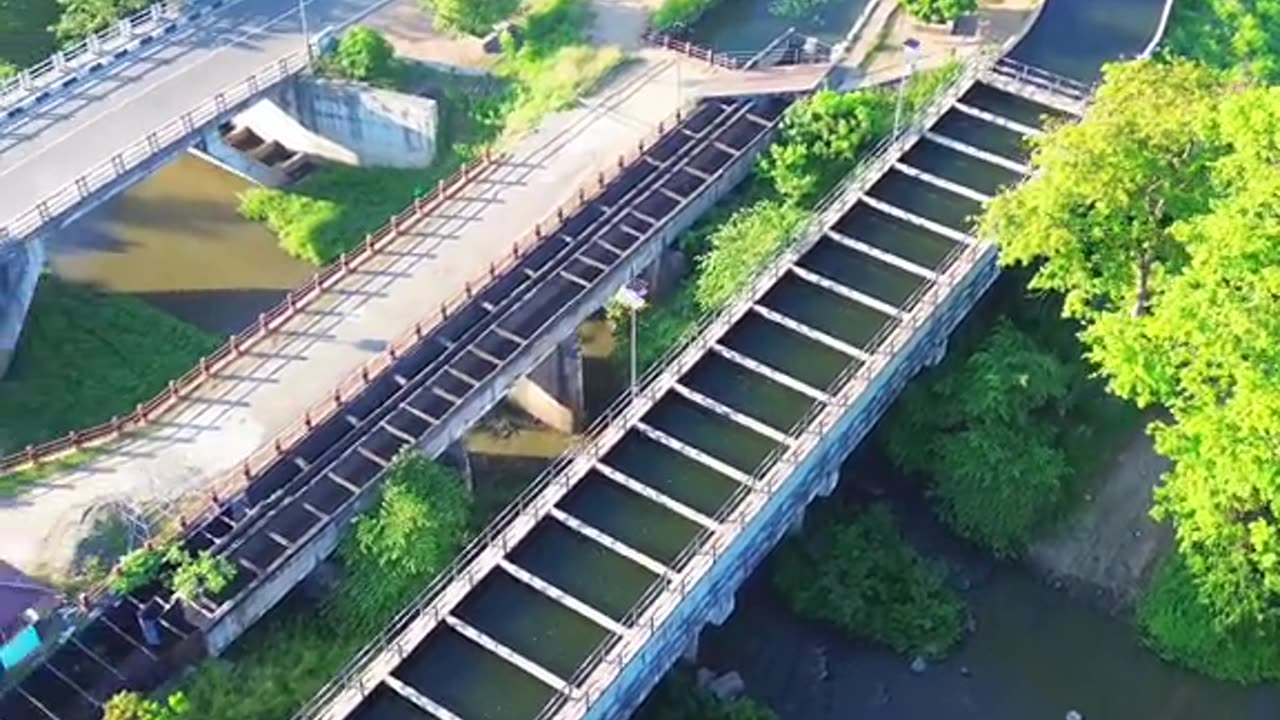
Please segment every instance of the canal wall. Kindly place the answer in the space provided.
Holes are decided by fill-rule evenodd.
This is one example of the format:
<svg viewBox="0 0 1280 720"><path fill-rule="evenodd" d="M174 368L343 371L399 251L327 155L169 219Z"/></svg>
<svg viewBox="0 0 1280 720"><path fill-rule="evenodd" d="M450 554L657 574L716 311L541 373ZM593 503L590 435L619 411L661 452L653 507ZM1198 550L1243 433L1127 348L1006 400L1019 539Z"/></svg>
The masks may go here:
<svg viewBox="0 0 1280 720"><path fill-rule="evenodd" d="M0 378L6 373L18 346L27 311L33 298L44 263L45 251L43 240L36 239L17 243L8 243L0 247Z"/></svg>
<svg viewBox="0 0 1280 720"><path fill-rule="evenodd" d="M189 150L193 155L247 181L257 185L268 187L280 187L287 183L288 178L284 171L277 167L269 166L248 154L228 144L221 129L216 126L207 126L202 132L199 141Z"/></svg>
<svg viewBox="0 0 1280 720"><path fill-rule="evenodd" d="M373 88L362 84L298 76L235 117L236 126L247 127L266 140L274 140L294 150L347 165L416 168L428 167L435 158L437 148L438 108L434 99Z"/></svg>

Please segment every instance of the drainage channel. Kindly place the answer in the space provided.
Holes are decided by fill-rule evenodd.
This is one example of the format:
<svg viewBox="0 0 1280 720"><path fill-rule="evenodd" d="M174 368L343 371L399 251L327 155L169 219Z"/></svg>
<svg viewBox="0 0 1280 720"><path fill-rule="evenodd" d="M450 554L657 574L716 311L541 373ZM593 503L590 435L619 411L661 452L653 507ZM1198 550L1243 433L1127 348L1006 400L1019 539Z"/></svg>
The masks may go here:
<svg viewBox="0 0 1280 720"><path fill-rule="evenodd" d="M602 432L601 446L583 452L547 486L531 506L546 509L522 528L516 520L494 540L490 555L469 565L463 578L424 600L415 619L388 646L321 696L329 704L305 717L356 719L530 720L563 714L574 718L592 703L590 676L610 670L600 658L644 629L636 624L659 593L683 577L699 548L745 500L760 491L756 479L778 452L797 442L798 429L816 407L830 405L843 380L882 349L883 340L915 310L919 299L971 244L972 220L992 193L1023 176L1010 168L1027 162L1026 136L1035 134L1061 115L983 84L975 84L886 172L659 396Z"/></svg>
<svg viewBox="0 0 1280 720"><path fill-rule="evenodd" d="M309 543L348 515L399 449L445 432L458 411L501 398L493 383L515 360L531 363L541 358L526 358L563 312L603 284L624 282L626 265L660 238L671 222L775 127L790 100L773 96L704 101L678 126L663 136L592 201L571 216L511 270L479 292L474 299L432 331L329 420L319 424L249 485L247 491L189 530L182 543L191 552L208 550L232 559L238 567L236 581L222 595L197 607L187 607L156 584L133 593L107 607L0 701L0 716L6 720L96 720L103 702L120 688L152 688L203 651L203 639L189 615L205 630L227 616L242 600L276 575ZM250 622L288 590L276 586ZM149 644L142 631L141 617L156 621L145 625L159 634Z"/></svg>

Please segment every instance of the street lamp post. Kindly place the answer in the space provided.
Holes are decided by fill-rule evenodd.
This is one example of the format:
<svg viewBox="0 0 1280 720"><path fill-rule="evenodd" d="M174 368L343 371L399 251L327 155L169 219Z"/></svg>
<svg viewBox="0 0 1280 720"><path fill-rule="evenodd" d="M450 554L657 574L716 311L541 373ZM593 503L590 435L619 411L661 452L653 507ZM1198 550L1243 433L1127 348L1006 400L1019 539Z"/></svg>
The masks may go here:
<svg viewBox="0 0 1280 720"><path fill-rule="evenodd" d="M903 44L903 48L907 64L907 74L898 84L894 121L894 137L896 138L901 128L905 92L906 88L913 76L916 62L921 52L921 46L918 40L909 37Z"/></svg>
<svg viewBox="0 0 1280 720"><path fill-rule="evenodd" d="M617 300L629 308L630 322L630 375L629 390L633 401L637 392L637 312L646 306L646 301L648 289L647 285L642 279L634 278L617 293Z"/></svg>
<svg viewBox="0 0 1280 720"><path fill-rule="evenodd" d="M307 57L307 61L308 67L314 63L314 56L308 26L306 10L306 0L298 0L298 8L300 16L302 34Z"/></svg>

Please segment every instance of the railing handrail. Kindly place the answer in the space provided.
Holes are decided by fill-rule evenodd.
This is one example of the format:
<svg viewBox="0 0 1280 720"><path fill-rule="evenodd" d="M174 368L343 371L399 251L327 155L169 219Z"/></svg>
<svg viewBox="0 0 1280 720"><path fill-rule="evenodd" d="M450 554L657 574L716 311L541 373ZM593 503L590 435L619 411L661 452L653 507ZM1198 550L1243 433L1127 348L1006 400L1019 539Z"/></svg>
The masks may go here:
<svg viewBox="0 0 1280 720"><path fill-rule="evenodd" d="M721 51L651 29L647 29L642 37L643 41L653 46L680 53L697 60L704 61L710 64L732 70L751 70L763 53L771 49L773 44L764 51ZM819 43L819 48L826 51L797 64L823 64L831 61L832 47L824 43ZM777 39L774 43L788 39L790 32Z"/></svg>
<svg viewBox="0 0 1280 720"><path fill-rule="evenodd" d="M534 500L559 481L564 470L585 458L593 462L605 453L598 447L606 431L618 419L637 414L634 408L643 402L655 400L655 381L665 374L685 369L672 361L698 346L706 330L716 323L723 323L743 299L759 292L762 283L772 286L780 275L780 259L795 251L799 243L790 243L774 252L766 269L756 274L753 281L736 294L734 300L721 309L705 314L641 375L635 394L623 393L554 461L485 526L432 581L338 672L331 681L294 715L294 720L312 717L354 684L368 663L394 646L397 637L453 582L469 576L468 567L475 558L494 543L513 521L540 505ZM828 217L830 209L871 172L907 133L915 130L937 105L949 105L956 97L955 89L976 77L983 60L981 56L966 67L966 71L953 80L952 88L933 105L916 111L903 126L901 133L883 139L873 147L853 171L817 205L809 222L795 236L804 238L819 225L826 227L833 219Z"/></svg>
<svg viewBox="0 0 1280 720"><path fill-rule="evenodd" d="M44 60L22 69L12 77L0 81L0 111L16 103L11 97L20 94L38 92L37 83L52 74L70 70L70 74L76 74L78 69L67 66L84 57L100 57L111 54L112 49L103 47L118 39L132 40L135 32L148 21L157 23L175 10L188 5L199 4L200 0L158 0L147 8L119 18L109 26L69 45L61 47Z"/></svg>

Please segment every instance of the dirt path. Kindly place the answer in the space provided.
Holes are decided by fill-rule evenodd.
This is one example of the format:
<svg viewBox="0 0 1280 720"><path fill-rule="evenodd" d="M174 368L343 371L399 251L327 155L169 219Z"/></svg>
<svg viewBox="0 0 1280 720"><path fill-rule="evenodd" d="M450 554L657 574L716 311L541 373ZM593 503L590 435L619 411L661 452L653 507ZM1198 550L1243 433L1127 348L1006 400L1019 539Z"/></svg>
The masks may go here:
<svg viewBox="0 0 1280 720"><path fill-rule="evenodd" d="M1172 536L1170 526L1157 524L1150 516L1153 489L1170 466L1169 461L1158 454L1144 429L1135 432L1076 511L1057 528L1032 547L1028 559L1034 568L1052 577L1085 588L1115 607L1129 605L1143 585L1155 562L1169 546Z"/></svg>

